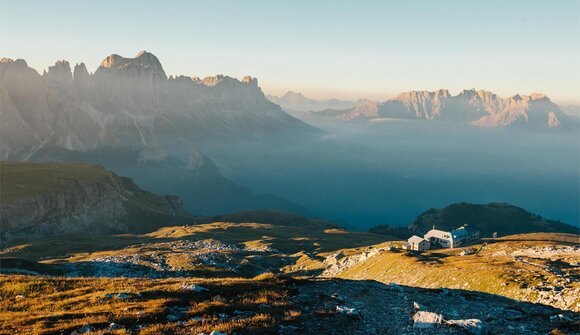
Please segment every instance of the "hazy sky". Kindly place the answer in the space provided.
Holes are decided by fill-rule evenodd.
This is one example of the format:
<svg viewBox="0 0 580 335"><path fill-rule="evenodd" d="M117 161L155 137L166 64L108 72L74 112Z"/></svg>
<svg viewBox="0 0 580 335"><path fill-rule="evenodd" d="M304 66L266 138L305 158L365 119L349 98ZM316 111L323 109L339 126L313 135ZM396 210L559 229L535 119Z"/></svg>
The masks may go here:
<svg viewBox="0 0 580 335"><path fill-rule="evenodd" d="M23 58L40 72L59 59L85 63L92 72L104 57L113 52L128 57L144 49L158 56L168 74L182 74L201 77L221 73L237 77L248 74L258 78L265 93L281 94L288 90L298 91L315 98L335 97L385 99L401 91L446 88L455 93L464 88L489 89L503 96L541 91L561 103L580 103L580 1L333 1L73 1L52 0L48 1L0 0L0 57Z"/></svg>

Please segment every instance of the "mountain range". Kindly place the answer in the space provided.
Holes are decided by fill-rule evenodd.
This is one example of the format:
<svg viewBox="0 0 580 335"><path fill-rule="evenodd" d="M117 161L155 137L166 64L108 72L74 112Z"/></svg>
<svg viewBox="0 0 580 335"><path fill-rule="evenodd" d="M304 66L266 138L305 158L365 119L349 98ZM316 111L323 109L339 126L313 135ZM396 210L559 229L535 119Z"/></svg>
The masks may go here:
<svg viewBox="0 0 580 335"><path fill-rule="evenodd" d="M203 78L180 76L167 76L159 60L152 53L141 51L132 59L113 54L106 57L94 73L89 73L84 63L76 64L72 70L68 60L58 61L41 75L22 59L14 60L3 58L0 62L0 159L23 161L86 162L104 165L119 174L131 177L149 190L160 193L176 193L184 199L187 209L196 214L213 215L234 210L267 208L305 212L304 208L273 195L256 194L224 177L213 161L197 148L201 143L215 141L221 146L241 140L268 140L315 137L323 132L285 113L279 106L267 100L261 90L256 79L248 76L240 80L222 75Z"/></svg>
<svg viewBox="0 0 580 335"><path fill-rule="evenodd" d="M0 158L25 159L41 148L56 147L83 151L104 146L119 146L142 149L142 160L159 160L181 144L190 144L192 140L223 138L261 138L271 136L293 136L318 133L316 129L282 111L279 106L267 100L258 86L257 79L247 76L240 80L221 75L202 79L183 76L167 76L159 60L153 54L143 51L131 59L114 54L106 57L94 73L90 74L83 63L76 65L72 71L68 61L58 61L41 75L27 65L24 60L13 60L5 58L0 62L0 92L2 112L0 116Z"/></svg>
<svg viewBox="0 0 580 335"><path fill-rule="evenodd" d="M435 91L415 91L405 92L392 99L382 102L367 100L359 100L354 106L346 108L330 108L312 112L316 116L347 121L358 120L377 120L385 118L394 119L427 120L437 120L455 123L468 124L473 126L491 128L515 127L536 129L549 128L573 128L577 126L577 122L564 112L545 95L540 93L535 93L528 95L517 95L507 98L500 97L492 92L481 90L464 90L453 97L446 88ZM282 104L283 108L292 106Z"/></svg>

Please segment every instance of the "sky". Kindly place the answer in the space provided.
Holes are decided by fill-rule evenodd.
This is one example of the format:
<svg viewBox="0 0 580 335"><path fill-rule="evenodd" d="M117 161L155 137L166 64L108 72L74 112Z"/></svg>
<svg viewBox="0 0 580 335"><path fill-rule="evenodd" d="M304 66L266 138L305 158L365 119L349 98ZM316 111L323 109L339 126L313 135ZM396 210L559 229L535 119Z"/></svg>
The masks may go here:
<svg viewBox="0 0 580 335"><path fill-rule="evenodd" d="M222 74L240 78L246 75L257 77L264 93L280 95L289 90L297 91L315 99L334 98L350 99L365 98L384 100L404 91L446 88L453 93L472 88L490 90L502 96L542 92L561 104L580 104L580 1L494 1L311 1L148 1L0 0L0 57L22 58L40 72L58 60L65 59L72 63L84 62L90 71L94 71L104 57L113 53L132 58L142 49L151 52L159 58L168 75L204 76Z"/></svg>

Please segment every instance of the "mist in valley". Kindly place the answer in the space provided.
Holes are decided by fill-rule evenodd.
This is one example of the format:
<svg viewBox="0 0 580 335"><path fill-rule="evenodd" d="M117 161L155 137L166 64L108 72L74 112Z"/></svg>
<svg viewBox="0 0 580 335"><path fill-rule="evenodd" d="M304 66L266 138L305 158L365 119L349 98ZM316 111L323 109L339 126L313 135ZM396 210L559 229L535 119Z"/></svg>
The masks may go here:
<svg viewBox="0 0 580 335"><path fill-rule="evenodd" d="M326 132L318 138L253 141L238 141L234 144L226 141L201 141L198 147L211 158L226 177L259 193L276 194L307 209L310 215L332 220L348 228L362 230L381 224L397 226L405 225L425 210L459 202L483 203L506 202L525 208L544 217L562 221L574 225L578 224L580 142L577 132L536 132L525 129L489 129L438 122L389 120L354 122L331 121L312 117L304 120Z"/></svg>

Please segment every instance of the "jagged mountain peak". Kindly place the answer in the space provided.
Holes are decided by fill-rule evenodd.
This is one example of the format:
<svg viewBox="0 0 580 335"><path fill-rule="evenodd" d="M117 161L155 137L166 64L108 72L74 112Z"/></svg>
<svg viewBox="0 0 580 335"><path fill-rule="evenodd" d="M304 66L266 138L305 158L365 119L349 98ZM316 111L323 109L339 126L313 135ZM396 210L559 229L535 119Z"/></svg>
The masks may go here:
<svg viewBox="0 0 580 335"><path fill-rule="evenodd" d="M241 80L226 75L220 74L213 76L207 76L201 80L197 77L192 77L191 80L195 83L200 83L206 86L211 87L215 87L224 85L231 86L235 86L241 84L249 84L254 87L258 87L258 79L250 76L246 76Z"/></svg>
<svg viewBox="0 0 580 335"><path fill-rule="evenodd" d="M103 60L100 64L100 67L107 68L111 68L117 65L122 62L124 63L127 59L117 54L112 54L104 58Z"/></svg>
<svg viewBox="0 0 580 335"><path fill-rule="evenodd" d="M71 71L70 63L66 60L62 60L55 62L54 66L49 66L48 71L43 72L43 77L47 84L51 86L58 87L61 89L70 91L74 88L72 69Z"/></svg>
<svg viewBox="0 0 580 335"><path fill-rule="evenodd" d="M243 83L247 83L252 85L253 86L258 87L258 82L257 78L256 78L249 76L244 76L242 80Z"/></svg>
<svg viewBox="0 0 580 335"><path fill-rule="evenodd" d="M70 64L67 60L59 60L58 62L57 60L53 66L49 66L47 74L48 73L71 73L71 69Z"/></svg>
<svg viewBox="0 0 580 335"><path fill-rule="evenodd" d="M79 76L88 76L89 74L89 73L86 66L83 62L76 64L73 71L73 76L75 80L78 79Z"/></svg>
<svg viewBox="0 0 580 335"><path fill-rule="evenodd" d="M528 96L532 99L530 100L545 100L550 101L550 99L544 93L538 92L533 92L535 93L532 93Z"/></svg>
<svg viewBox="0 0 580 335"><path fill-rule="evenodd" d="M18 59L14 60L10 58L2 58L0 62L0 64L1 64L5 66L15 67L24 68L28 68L28 66L27 62L23 59Z"/></svg>
<svg viewBox="0 0 580 335"><path fill-rule="evenodd" d="M217 74L219 75L212 76L208 76L202 79L202 83L207 86L215 86L219 84L225 79L229 78L231 79L233 78L225 76L222 74Z"/></svg>
<svg viewBox="0 0 580 335"><path fill-rule="evenodd" d="M405 101L411 99L411 100L415 99L446 98L452 97L451 96L448 89L438 89L440 90L430 91L426 90L418 91L409 91L401 93L393 100L401 100Z"/></svg>
<svg viewBox="0 0 580 335"><path fill-rule="evenodd" d="M155 57L153 58L158 59L152 53L148 52L145 50L141 50L140 53L139 51L135 57L135 58L150 57Z"/></svg>
<svg viewBox="0 0 580 335"><path fill-rule="evenodd" d="M116 54L111 54L104 59L97 70L97 73L105 70L131 73L142 71L157 75L164 79L168 78L158 58L151 53L145 51L141 51L133 58L126 58Z"/></svg>

